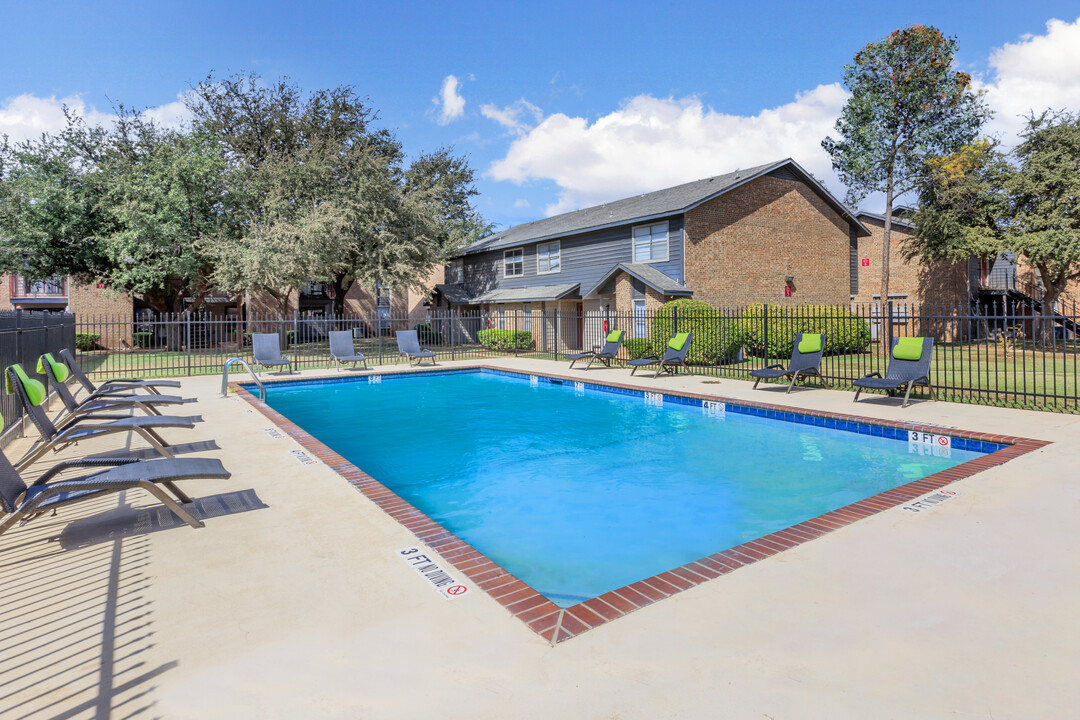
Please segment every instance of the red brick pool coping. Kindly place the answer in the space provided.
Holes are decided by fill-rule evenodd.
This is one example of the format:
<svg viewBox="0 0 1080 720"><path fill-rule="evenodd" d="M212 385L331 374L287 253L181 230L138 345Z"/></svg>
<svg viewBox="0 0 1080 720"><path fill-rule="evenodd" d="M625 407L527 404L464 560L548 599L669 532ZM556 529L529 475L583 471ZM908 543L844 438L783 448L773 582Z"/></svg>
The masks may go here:
<svg viewBox="0 0 1080 720"><path fill-rule="evenodd" d="M960 430L926 424L882 420L667 389L661 389L666 394L847 421L864 423L1007 445L1000 450L837 509L795 525L617 589L565 609L559 607L324 444L242 388L237 381L228 384L244 399L313 455L327 465L510 612L553 646L660 600L883 511L895 508L947 485L1050 444L1041 440ZM364 374L446 372L445 367L401 369ZM639 391L648 386L623 384L589 378L589 383ZM581 377L511 370L525 375L538 374L566 381L582 381ZM507 368L481 364L452 369L485 368L507 372ZM297 378L263 378L264 384L295 381Z"/></svg>

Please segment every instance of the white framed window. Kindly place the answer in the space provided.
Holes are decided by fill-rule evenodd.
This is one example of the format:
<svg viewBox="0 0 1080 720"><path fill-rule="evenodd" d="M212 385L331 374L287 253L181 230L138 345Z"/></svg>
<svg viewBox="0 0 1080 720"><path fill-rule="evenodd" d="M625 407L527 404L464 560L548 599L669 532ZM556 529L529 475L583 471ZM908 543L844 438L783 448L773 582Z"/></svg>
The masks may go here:
<svg viewBox="0 0 1080 720"><path fill-rule="evenodd" d="M668 237L668 221L646 225L637 226L632 229L633 257L633 263L645 263L669 260Z"/></svg>
<svg viewBox="0 0 1080 720"><path fill-rule="evenodd" d="M537 244L537 274L542 274L557 273L561 271L561 263L560 242L556 241L554 242Z"/></svg>
<svg viewBox="0 0 1080 720"><path fill-rule="evenodd" d="M504 251L504 277L519 277L524 275L523 251L523 248L517 248Z"/></svg>
<svg viewBox="0 0 1080 720"><path fill-rule="evenodd" d="M463 283L463 259L452 260L448 267L446 283Z"/></svg>
<svg viewBox="0 0 1080 720"><path fill-rule="evenodd" d="M638 338L646 338L648 334L647 330L646 307L646 302L643 298L639 300L633 300L633 316L634 336Z"/></svg>
<svg viewBox="0 0 1080 720"><path fill-rule="evenodd" d="M530 333L532 329L532 317L531 304L525 303L523 306L523 330Z"/></svg>

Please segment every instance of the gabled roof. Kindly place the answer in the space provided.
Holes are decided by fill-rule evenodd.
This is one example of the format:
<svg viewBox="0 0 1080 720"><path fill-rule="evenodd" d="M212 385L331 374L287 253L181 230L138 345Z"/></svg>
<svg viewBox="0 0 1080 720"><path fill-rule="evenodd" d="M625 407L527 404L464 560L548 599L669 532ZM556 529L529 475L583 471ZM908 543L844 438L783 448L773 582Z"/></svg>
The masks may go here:
<svg viewBox="0 0 1080 720"><path fill-rule="evenodd" d="M655 290L666 296L692 296L692 290L649 264L633 263L618 263L586 294L592 296L598 293L618 272L622 271L639 280Z"/></svg>
<svg viewBox="0 0 1080 720"><path fill-rule="evenodd" d="M448 283L446 284L436 284L435 289L439 291L451 304L458 305L471 304L471 297L465 287L462 283Z"/></svg>
<svg viewBox="0 0 1080 720"><path fill-rule="evenodd" d="M908 229L915 229L915 225L900 218L894 210L892 225L902 227ZM866 217L883 223L885 219L885 215L863 211L859 211L856 216L860 218ZM905 210L911 210L908 208L902 208Z"/></svg>
<svg viewBox="0 0 1080 720"><path fill-rule="evenodd" d="M580 287L579 283L518 288L496 289L480 293L472 296L463 285L459 283L451 284L436 284L436 288L451 304L458 305L510 302L535 302L559 300L576 294Z"/></svg>
<svg viewBox="0 0 1080 720"><path fill-rule="evenodd" d="M516 226L482 239L465 248L462 255L507 248L603 228L650 220L685 212L726 192L782 168L788 168L798 177L809 185L835 210L853 225L860 236L868 236L870 232L856 218L854 214L793 160L789 158L783 160L704 179Z"/></svg>

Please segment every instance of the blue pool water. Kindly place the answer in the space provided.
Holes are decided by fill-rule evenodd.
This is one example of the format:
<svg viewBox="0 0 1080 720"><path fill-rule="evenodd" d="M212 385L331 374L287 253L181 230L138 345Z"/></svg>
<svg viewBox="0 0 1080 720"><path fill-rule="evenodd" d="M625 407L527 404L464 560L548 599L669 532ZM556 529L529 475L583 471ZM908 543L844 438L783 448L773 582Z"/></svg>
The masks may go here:
<svg viewBox="0 0 1080 720"><path fill-rule="evenodd" d="M727 412L721 417L706 415L702 408L675 404L649 405L643 398L544 383L533 386L527 377L470 372L334 383L272 385L268 390L268 404L560 606L569 606L977 457L976 451L952 448L950 458L917 453L904 441Z"/></svg>

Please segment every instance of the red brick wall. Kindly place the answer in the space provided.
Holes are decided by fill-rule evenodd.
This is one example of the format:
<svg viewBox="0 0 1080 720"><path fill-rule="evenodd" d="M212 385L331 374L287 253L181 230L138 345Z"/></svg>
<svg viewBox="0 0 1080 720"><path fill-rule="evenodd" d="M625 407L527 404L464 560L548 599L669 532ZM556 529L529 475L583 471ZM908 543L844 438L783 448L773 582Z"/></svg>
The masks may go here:
<svg viewBox="0 0 1080 720"><path fill-rule="evenodd" d="M759 302L794 305L809 304L846 304L850 299L849 244L849 224L814 191L802 181L765 176L735 189L686 213L685 224L685 255L686 281L694 293L694 298L716 306L742 305ZM795 277L791 298L784 295L785 276Z"/></svg>
<svg viewBox="0 0 1080 720"><path fill-rule="evenodd" d="M954 304L959 307L966 308L968 295L966 271L966 263L936 262L925 266L917 259L905 260L905 243L915 232L909 228L893 226L890 238L890 276L889 295L903 294L907 296L905 301L911 305L936 304L947 306ZM858 292L853 299L857 303L871 303L874 295L880 294L884 221L862 216L863 224L872 232L871 237L858 238ZM869 262L868 266L863 266L864 259Z"/></svg>

